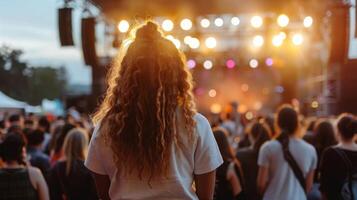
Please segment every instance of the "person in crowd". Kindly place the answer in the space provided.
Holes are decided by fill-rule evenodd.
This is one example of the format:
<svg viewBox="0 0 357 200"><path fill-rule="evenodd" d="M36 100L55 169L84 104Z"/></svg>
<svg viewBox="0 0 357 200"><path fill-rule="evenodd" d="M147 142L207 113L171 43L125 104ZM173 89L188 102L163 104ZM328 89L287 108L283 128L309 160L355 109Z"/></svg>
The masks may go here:
<svg viewBox="0 0 357 200"><path fill-rule="evenodd" d="M320 166L320 163L322 152L329 147L335 145L337 142L335 138L335 136L334 129L332 123L327 119L322 119L324 118L320 119L317 119L314 123L313 133L309 135L311 136L310 137L307 142L311 142L311 143L315 148L317 153L318 159L318 165L316 166ZM308 195L308 199L311 200L320 200L321 198L321 194L319 190L319 185L320 172L318 167L315 172L313 188L312 189ZM306 140L305 136L303 140Z"/></svg>
<svg viewBox="0 0 357 200"><path fill-rule="evenodd" d="M26 119L24 122L24 128L35 129L35 122L34 121L30 119Z"/></svg>
<svg viewBox="0 0 357 200"><path fill-rule="evenodd" d="M14 114L10 116L9 119L10 127L19 127L20 129L24 128L24 119L21 115L17 114Z"/></svg>
<svg viewBox="0 0 357 200"><path fill-rule="evenodd" d="M252 200L256 200L260 199L257 189L256 184L257 177L259 168L257 164L258 159L258 155L260 148L266 141L270 140L271 133L269 127L261 120L252 124L248 133L248 137L252 146L244 148L238 150L236 156L241 163L242 168L244 176L248 178L245 179L246 186L245 188L247 199Z"/></svg>
<svg viewBox="0 0 357 200"><path fill-rule="evenodd" d="M223 164L217 169L216 173L216 177L215 200L226 200L241 199L239 200L245 199L245 194L243 190L244 188L244 182L243 173L240 165L238 161L235 157L232 149L228 141L228 133L226 129L220 128L216 128L213 132L221 154L223 159Z"/></svg>
<svg viewBox="0 0 357 200"><path fill-rule="evenodd" d="M306 123L306 132L303 136L303 139L310 144L313 145L315 144L315 138L316 140L314 129L316 127L317 119L316 117L310 117L305 120L304 119L304 123Z"/></svg>
<svg viewBox="0 0 357 200"><path fill-rule="evenodd" d="M356 117L351 114L345 114L340 115L338 119L337 126L339 142L336 146L330 147L324 151L322 157L320 167L320 189L323 195L323 198L327 200L335 200L356 199L356 195L357 187L356 189L357 175L357 145L354 141L354 138L357 133L357 121Z"/></svg>
<svg viewBox="0 0 357 200"><path fill-rule="evenodd" d="M214 194L215 176L215 171L223 162L209 123L206 118L195 111L193 102L191 76L189 72L183 55L170 40L165 38L155 23L148 21L132 31L136 36L125 41L118 57L118 62L111 68L108 82L109 86L104 100L94 118L95 129L90 143L89 152L85 165L93 172L96 182L98 194L101 199L212 199ZM195 181L195 190L191 187Z"/></svg>
<svg viewBox="0 0 357 200"><path fill-rule="evenodd" d="M50 158L51 167L52 166L59 160L63 157L63 144L66 137L69 132L70 131L75 128L75 126L71 124L66 124L60 129L60 133L55 135L56 137L52 138L54 139L54 142L53 149L51 149Z"/></svg>
<svg viewBox="0 0 357 200"><path fill-rule="evenodd" d="M314 143L313 144L316 149L316 150L318 157L318 166L320 166L321 157L323 152L328 148L337 144L335 130L331 122L327 119L320 119L316 121L316 124L314 128L314 140L313 138ZM319 183L319 172L317 172L315 176L315 181Z"/></svg>
<svg viewBox="0 0 357 200"><path fill-rule="evenodd" d="M47 116L43 116L39 119L38 124L38 129L44 132L44 140L42 146L42 150L48 153L49 153L49 143L51 139L50 128L51 124L50 123L46 117Z"/></svg>
<svg viewBox="0 0 357 200"><path fill-rule="evenodd" d="M277 139L264 143L259 152L258 161L259 169L257 181L258 190L263 196L263 200L283 200L287 199L292 200L307 200L306 194L311 190L313 182L314 172L317 166L317 155L314 147L304 141L298 137L299 133L299 124L298 113L289 105L283 105L278 109L276 122L280 133Z"/></svg>
<svg viewBox="0 0 357 200"><path fill-rule="evenodd" d="M42 150L42 146L44 139L44 132L38 129L36 130L31 130L26 133L25 134L28 143L27 152L30 158L30 162L32 166L39 168L44 176L46 178L48 174L48 170L50 169L50 161L48 155L44 154Z"/></svg>
<svg viewBox="0 0 357 200"><path fill-rule="evenodd" d="M6 133L6 121L4 120L0 120L0 141L1 141L3 137Z"/></svg>
<svg viewBox="0 0 357 200"><path fill-rule="evenodd" d="M48 200L49 198L48 189L44 178L40 170L36 168L27 166L25 164L26 151L25 148L25 141L21 135L12 133L8 133L0 145L0 156L4 162L4 166L0 170L0 199L3 200L24 199L29 200Z"/></svg>
<svg viewBox="0 0 357 200"><path fill-rule="evenodd" d="M276 136L275 125L274 121L274 117L272 116L267 116L263 118L262 121L264 124L268 125L268 126L270 130L271 136L270 134L271 138L275 138Z"/></svg>
<svg viewBox="0 0 357 200"><path fill-rule="evenodd" d="M84 165L84 161L87 155L88 139L87 134L85 130L76 128L71 130L68 134L65 139L63 148L65 156L63 160L57 162L51 170L49 178L50 190L50 195L52 200L62 200L64 196L66 199L77 199L94 200L98 199L95 186L94 180L90 172Z"/></svg>

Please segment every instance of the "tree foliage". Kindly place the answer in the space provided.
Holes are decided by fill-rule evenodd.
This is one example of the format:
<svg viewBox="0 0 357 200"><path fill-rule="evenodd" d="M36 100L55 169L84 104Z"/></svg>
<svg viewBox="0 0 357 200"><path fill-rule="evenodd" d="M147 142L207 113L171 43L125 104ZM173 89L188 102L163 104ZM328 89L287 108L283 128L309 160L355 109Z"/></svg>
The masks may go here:
<svg viewBox="0 0 357 200"><path fill-rule="evenodd" d="M13 98L27 102L33 105L40 104L43 98L52 99L59 98L63 95L66 85L66 72L64 67L56 68L48 66L31 66L26 62L25 62L20 59L23 52L20 50L12 49L6 46L2 46L0 49L0 91Z"/></svg>

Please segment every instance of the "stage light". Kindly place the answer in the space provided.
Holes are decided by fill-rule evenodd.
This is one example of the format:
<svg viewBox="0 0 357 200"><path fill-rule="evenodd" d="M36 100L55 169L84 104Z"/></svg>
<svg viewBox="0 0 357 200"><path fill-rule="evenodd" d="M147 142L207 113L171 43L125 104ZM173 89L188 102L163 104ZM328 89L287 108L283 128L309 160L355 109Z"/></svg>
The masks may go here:
<svg viewBox="0 0 357 200"><path fill-rule="evenodd" d="M258 35L254 37L252 43L253 41L253 46L255 47L259 47L263 46L264 42L264 38L260 35Z"/></svg>
<svg viewBox="0 0 357 200"><path fill-rule="evenodd" d="M256 103L255 101L253 108L256 110L260 110L262 107L262 102L258 101Z"/></svg>
<svg viewBox="0 0 357 200"><path fill-rule="evenodd" d="M201 20L200 23L201 27L206 28L208 28L210 25L210 21L207 19L205 18Z"/></svg>
<svg viewBox="0 0 357 200"><path fill-rule="evenodd" d="M276 86L275 88L275 92L279 93L283 93L284 91L284 87L282 86Z"/></svg>
<svg viewBox="0 0 357 200"><path fill-rule="evenodd" d="M212 104L210 108L210 111L215 114L219 114L222 110L222 106L220 104L214 103L216 104Z"/></svg>
<svg viewBox="0 0 357 200"><path fill-rule="evenodd" d="M247 112L248 108L246 105L242 104L240 104L238 108L238 112L240 113L244 113Z"/></svg>
<svg viewBox="0 0 357 200"><path fill-rule="evenodd" d="M223 19L218 17L218 19L217 17L214 21L214 24L218 27L222 27L224 23Z"/></svg>
<svg viewBox="0 0 357 200"><path fill-rule="evenodd" d="M210 60L206 60L205 62L204 60L203 67L208 70L212 69L213 65L212 61Z"/></svg>
<svg viewBox="0 0 357 200"><path fill-rule="evenodd" d="M185 36L184 39L184 43L188 45L189 45L190 42L192 38L191 36Z"/></svg>
<svg viewBox="0 0 357 200"><path fill-rule="evenodd" d="M180 25L183 30L187 30L186 31L191 29L192 27L192 21L191 20L186 18L187 19L183 19L180 24Z"/></svg>
<svg viewBox="0 0 357 200"><path fill-rule="evenodd" d="M179 49L181 45L181 42L177 39L176 39L172 40L172 41L176 47L177 48Z"/></svg>
<svg viewBox="0 0 357 200"><path fill-rule="evenodd" d="M174 26L173 22L171 20L167 19L165 20L164 20L162 24L162 28L163 30L168 32L173 30Z"/></svg>
<svg viewBox="0 0 357 200"><path fill-rule="evenodd" d="M247 84L242 84L241 87L241 89L243 92L247 92L249 89L249 85Z"/></svg>
<svg viewBox="0 0 357 200"><path fill-rule="evenodd" d="M299 33L297 33L293 35L292 41L294 45L298 45L297 46L302 44L304 39L303 40L303 36Z"/></svg>
<svg viewBox="0 0 357 200"><path fill-rule="evenodd" d="M278 33L280 34L279 35L283 40L286 39L286 33L282 31Z"/></svg>
<svg viewBox="0 0 357 200"><path fill-rule="evenodd" d="M211 49L216 47L217 46L217 42L215 38L213 37L208 37L205 41L205 43L206 47Z"/></svg>
<svg viewBox="0 0 357 200"><path fill-rule="evenodd" d="M118 25L118 30L123 33L127 32L129 29L130 25L128 21L126 20L121 20Z"/></svg>
<svg viewBox="0 0 357 200"><path fill-rule="evenodd" d="M263 20L261 16L253 16L250 21L251 25L255 28L258 28L262 26L263 24Z"/></svg>
<svg viewBox="0 0 357 200"><path fill-rule="evenodd" d="M177 47L175 48L180 48L181 44L181 42L177 39L175 38L171 35L167 35L166 38L167 39L171 41L172 43L173 41L173 44Z"/></svg>
<svg viewBox="0 0 357 200"><path fill-rule="evenodd" d="M249 112L246 113L245 116L247 120L252 120L254 117L253 113L249 111Z"/></svg>
<svg viewBox="0 0 357 200"><path fill-rule="evenodd" d="M306 18L305 16L303 23L304 27L306 27L307 28L312 26L313 22L313 18L311 16L307 16Z"/></svg>
<svg viewBox="0 0 357 200"><path fill-rule="evenodd" d="M196 64L195 60L191 59L190 58L187 62L187 65L189 69L191 69L195 68Z"/></svg>
<svg viewBox="0 0 357 200"><path fill-rule="evenodd" d="M315 109L319 107L319 102L315 100L316 101L312 101L311 106L311 107Z"/></svg>
<svg viewBox="0 0 357 200"><path fill-rule="evenodd" d="M271 58L267 58L265 62L267 66L272 66L273 64L273 59Z"/></svg>
<svg viewBox="0 0 357 200"><path fill-rule="evenodd" d="M282 14L278 16L277 21L278 25L281 27L286 27L289 23L289 17L287 15L283 14Z"/></svg>
<svg viewBox="0 0 357 200"><path fill-rule="evenodd" d="M249 66L254 69L255 68L257 68L259 64L258 60L254 59L251 59L249 62Z"/></svg>
<svg viewBox="0 0 357 200"><path fill-rule="evenodd" d="M234 68L236 64L234 60L232 59L228 59L226 62L226 67L230 69L233 69Z"/></svg>
<svg viewBox="0 0 357 200"><path fill-rule="evenodd" d="M238 26L240 23L240 19L237 17L232 17L231 20L231 24L235 26Z"/></svg>
<svg viewBox="0 0 357 200"><path fill-rule="evenodd" d="M282 36L280 35L275 35L274 37L273 35L272 44L276 47L278 47L282 45L283 44L283 40L284 40Z"/></svg>
<svg viewBox="0 0 357 200"><path fill-rule="evenodd" d="M188 44L190 48L195 49L199 48L200 44L200 41L196 38L192 38L188 41L189 43Z"/></svg>
<svg viewBox="0 0 357 200"><path fill-rule="evenodd" d="M213 98L216 97L217 93L215 89L211 89L210 91L209 89L208 95Z"/></svg>

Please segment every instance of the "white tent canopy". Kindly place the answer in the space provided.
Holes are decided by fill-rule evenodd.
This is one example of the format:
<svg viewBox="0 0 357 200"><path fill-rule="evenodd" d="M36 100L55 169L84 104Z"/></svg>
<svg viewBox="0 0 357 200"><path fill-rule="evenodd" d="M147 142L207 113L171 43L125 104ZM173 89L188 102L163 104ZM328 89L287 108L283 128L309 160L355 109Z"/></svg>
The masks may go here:
<svg viewBox="0 0 357 200"><path fill-rule="evenodd" d="M0 90L0 108L20 108L18 109L25 108L27 105L27 103L20 101L14 99L6 95L2 92Z"/></svg>

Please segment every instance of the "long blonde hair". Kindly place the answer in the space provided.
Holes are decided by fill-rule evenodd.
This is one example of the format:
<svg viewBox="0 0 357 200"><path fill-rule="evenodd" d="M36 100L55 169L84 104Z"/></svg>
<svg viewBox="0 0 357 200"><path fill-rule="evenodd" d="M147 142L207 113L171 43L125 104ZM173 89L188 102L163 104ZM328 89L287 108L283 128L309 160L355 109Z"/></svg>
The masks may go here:
<svg viewBox="0 0 357 200"><path fill-rule="evenodd" d="M64 148L64 153L66 160L66 174L69 175L71 171L76 160L85 160L87 154L88 140L88 136L85 130L78 128L71 130L66 137L64 143L63 150Z"/></svg>
<svg viewBox="0 0 357 200"><path fill-rule="evenodd" d="M101 130L112 151L116 167L124 173L135 172L140 179L144 176L151 178L162 175L167 172L170 160L171 144L176 143L179 138L177 129L178 119L175 110L179 109L183 112L182 120L189 134L193 133L195 124L193 117L195 113L195 108L191 91L192 90L191 75L187 68L185 59L182 53L176 48L172 42L165 38L155 23L148 21L132 31L132 37L124 41L118 56L118 60L111 68L107 79L108 85L104 100L95 114L93 120L95 124L101 122Z"/></svg>

